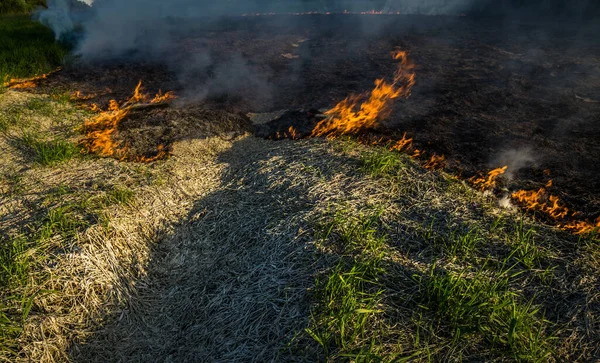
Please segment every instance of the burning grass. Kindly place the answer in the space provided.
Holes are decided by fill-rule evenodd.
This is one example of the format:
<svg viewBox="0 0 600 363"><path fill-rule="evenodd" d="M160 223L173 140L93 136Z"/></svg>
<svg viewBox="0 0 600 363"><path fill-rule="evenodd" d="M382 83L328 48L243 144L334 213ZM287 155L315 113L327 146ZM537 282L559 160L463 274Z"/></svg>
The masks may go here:
<svg viewBox="0 0 600 363"><path fill-rule="evenodd" d="M328 117L316 125L311 136L323 136L334 137L342 135L353 134L373 128L381 119L389 115L392 100L401 97L409 97L415 82L414 66L409 60L405 51L397 50L392 54L394 59L400 62L394 76L393 81L388 83L383 79L375 80L375 88L368 94L350 96L325 113ZM360 101L366 98L364 102Z"/></svg>
<svg viewBox="0 0 600 363"><path fill-rule="evenodd" d="M176 97L172 92L163 93L160 91L151 100L148 95L142 93L142 82L140 81L134 91L133 96L122 105L119 105L117 101L111 100L107 111L101 112L96 116L84 123L83 128L85 136L80 143L87 151L103 157L112 157L122 160L131 160L141 162L150 162L165 158L168 154L163 145L159 145L153 157L146 157L141 155L133 156L128 155L129 147L126 145L121 145L114 140L114 135L117 131L119 123L127 117L132 110L163 104L163 103Z"/></svg>

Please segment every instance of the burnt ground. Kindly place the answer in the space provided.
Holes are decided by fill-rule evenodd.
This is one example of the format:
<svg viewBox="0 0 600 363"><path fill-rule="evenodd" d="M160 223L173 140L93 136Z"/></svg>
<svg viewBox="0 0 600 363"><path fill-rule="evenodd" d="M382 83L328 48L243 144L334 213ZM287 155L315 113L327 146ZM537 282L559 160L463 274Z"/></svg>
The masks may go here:
<svg viewBox="0 0 600 363"><path fill-rule="evenodd" d="M287 109L317 109L331 107L351 93L361 93L372 89L374 79L392 76L396 66L389 53L397 47L407 50L416 67L417 81L410 99L397 101L389 118L381 121L379 133L400 134L404 132L415 139L416 146L426 151L446 155L449 169L465 177L509 163L515 165L524 159L532 159L516 172L508 189L537 189L549 180L543 171L549 169L554 185L548 190L591 219L597 217L600 210L600 81L600 37L576 23L512 23L504 20L465 17L401 16L307 15L227 18L212 22L200 21L193 23L193 30L177 35L166 63L150 60L155 58L132 54L126 60L85 63L75 60L62 71L43 81L38 88L41 93L63 89L102 94L88 101L106 105L110 98L127 99L140 78L147 91L174 90L181 96L172 108L135 115L119 125L118 137L140 153L151 154L158 144L169 144L178 139L204 136L209 133L244 131L252 127L244 114ZM190 58L206 63L206 53L211 61L201 67L190 64Z"/></svg>

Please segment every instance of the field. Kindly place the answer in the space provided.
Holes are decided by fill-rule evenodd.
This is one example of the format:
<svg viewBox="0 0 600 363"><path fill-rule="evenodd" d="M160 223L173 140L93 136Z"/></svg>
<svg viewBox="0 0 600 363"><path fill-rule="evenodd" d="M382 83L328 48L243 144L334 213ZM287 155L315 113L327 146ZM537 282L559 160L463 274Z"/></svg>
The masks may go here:
<svg viewBox="0 0 600 363"><path fill-rule="evenodd" d="M457 361L582 362L600 360L599 241L594 232L577 235L558 228L561 224L544 213L528 211L507 200L514 191L544 187L581 214L573 217L593 221L599 213L597 122L600 96L599 49L593 35L547 26L549 37L519 29L499 35L499 24L470 19L420 16L383 17L341 16L246 17L198 26L197 33L184 35L172 50L201 53L209 43L217 64L235 50L245 55L254 74L235 89L195 98L200 75L183 80L172 69L149 59L88 63L68 62L61 71L22 87L16 82L0 93L0 277L0 358L6 361L258 361L453 362ZM328 109L351 94L372 90L375 79L391 77L397 65L390 53L397 48L407 51L417 79L410 98L395 100L393 110L374 128L335 138L308 137L316 122L305 110ZM0 18L0 25L23 38L2 53L4 78L25 78L52 71L68 52L46 32L22 18ZM104 114L90 108L106 109L113 98L128 112L107 133L120 153L90 152L90 139ZM528 159L489 191L478 191L467 178L506 164L514 166L516 158ZM129 99L140 79L145 93L173 90L180 99L157 104ZM391 151L389 147L406 132L424 156ZM444 153L447 165L426 169L428 158ZM38 49L36 67L26 68L31 50ZM292 126L300 135L279 137Z"/></svg>

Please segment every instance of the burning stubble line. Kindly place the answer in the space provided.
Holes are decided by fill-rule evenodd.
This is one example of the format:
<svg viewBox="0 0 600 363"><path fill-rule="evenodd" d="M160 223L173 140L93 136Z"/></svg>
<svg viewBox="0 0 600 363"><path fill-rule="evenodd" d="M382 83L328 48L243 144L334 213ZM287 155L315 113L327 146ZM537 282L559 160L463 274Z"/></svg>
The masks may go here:
<svg viewBox="0 0 600 363"><path fill-rule="evenodd" d="M588 234L600 228L600 216L593 222L586 220L581 220L579 212L571 210L563 204L558 196L548 193L546 188L550 188L554 184L550 179L545 185L537 190L518 190L503 198L498 202L502 206L506 206L510 205L510 199L516 201L518 205L528 212L540 212L556 224L558 228L580 235L584 234ZM506 176L509 180L511 174L507 174L508 166L505 166L488 171L487 176L480 175L473 177L467 180L477 189L482 191L495 189L497 185L497 179L501 176ZM544 174L550 174L547 169Z"/></svg>
<svg viewBox="0 0 600 363"><path fill-rule="evenodd" d="M37 87L37 81L41 80L46 79L51 75L60 71L63 67L59 67L51 72L34 77L22 79L18 79L14 78L4 82L3 86L12 89L28 89Z"/></svg>

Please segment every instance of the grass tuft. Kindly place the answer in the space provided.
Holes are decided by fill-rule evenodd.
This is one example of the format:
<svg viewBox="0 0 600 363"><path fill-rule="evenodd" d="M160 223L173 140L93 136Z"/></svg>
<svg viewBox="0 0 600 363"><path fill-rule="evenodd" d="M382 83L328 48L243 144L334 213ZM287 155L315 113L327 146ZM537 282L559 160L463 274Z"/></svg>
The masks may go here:
<svg viewBox="0 0 600 363"><path fill-rule="evenodd" d="M108 192L108 198L109 202L120 204L126 204L130 203L133 199L134 195L133 191L127 188L123 187L116 187Z"/></svg>
<svg viewBox="0 0 600 363"><path fill-rule="evenodd" d="M78 146L72 143L62 139L56 139L48 141L42 139L38 134L30 132L25 132L19 140L20 145L27 150L33 157L35 162L45 166L49 166L69 160L80 153L80 150Z"/></svg>
<svg viewBox="0 0 600 363"><path fill-rule="evenodd" d="M390 151L386 148L373 148L375 149L363 153L361 158L363 165L363 169L365 172L373 177L392 176L402 167L405 165L403 161L403 155L397 152Z"/></svg>

